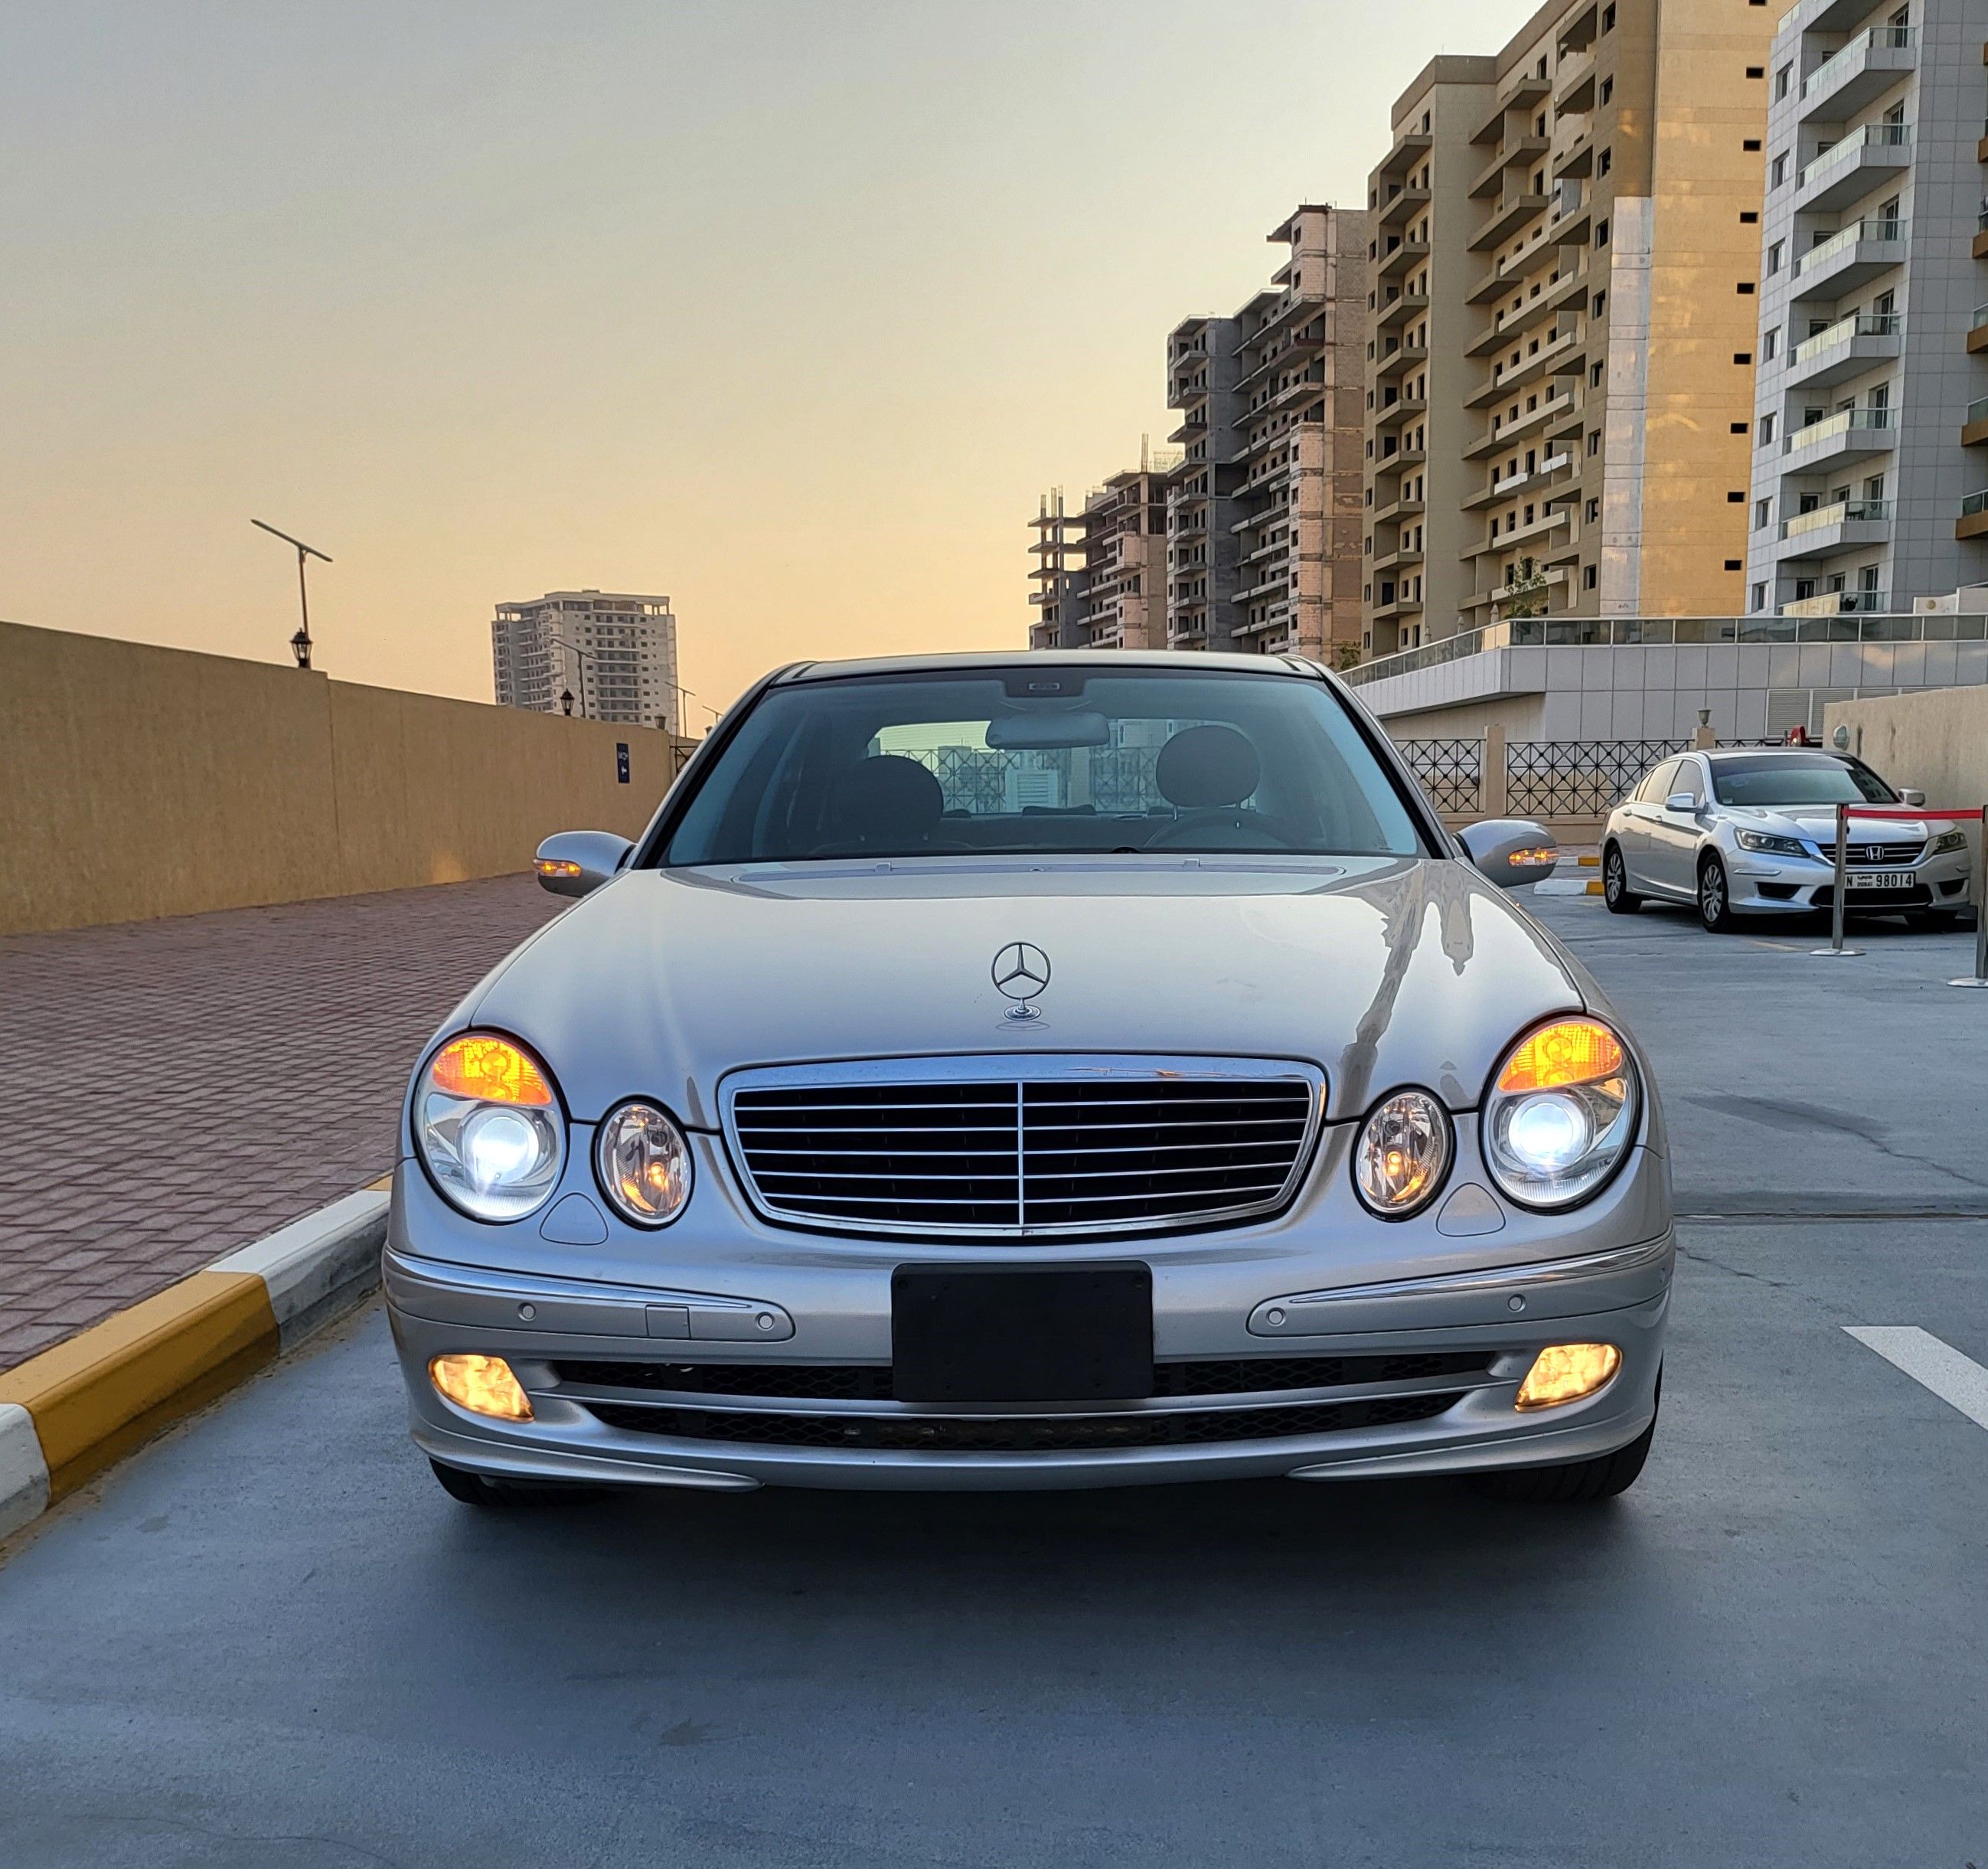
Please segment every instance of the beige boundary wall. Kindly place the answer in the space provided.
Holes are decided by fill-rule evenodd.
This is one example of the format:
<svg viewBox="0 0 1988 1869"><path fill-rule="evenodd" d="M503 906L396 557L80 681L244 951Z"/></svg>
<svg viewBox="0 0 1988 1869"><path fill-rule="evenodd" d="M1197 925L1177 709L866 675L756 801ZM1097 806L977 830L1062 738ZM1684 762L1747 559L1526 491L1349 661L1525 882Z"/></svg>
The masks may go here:
<svg viewBox="0 0 1988 1869"><path fill-rule="evenodd" d="M49 929L445 882L527 870L536 842L559 828L599 828L633 835L646 821L689 748L666 733L333 681L320 672L0 622L0 933ZM629 747L630 782L617 781L617 745Z"/></svg>
<svg viewBox="0 0 1988 1869"><path fill-rule="evenodd" d="M1831 746L1837 726L1846 726L1852 736L1852 749L1892 784L1922 788L1929 807L1976 809L1988 800L1988 686L1933 689L1827 704L1824 711L1823 743Z"/></svg>

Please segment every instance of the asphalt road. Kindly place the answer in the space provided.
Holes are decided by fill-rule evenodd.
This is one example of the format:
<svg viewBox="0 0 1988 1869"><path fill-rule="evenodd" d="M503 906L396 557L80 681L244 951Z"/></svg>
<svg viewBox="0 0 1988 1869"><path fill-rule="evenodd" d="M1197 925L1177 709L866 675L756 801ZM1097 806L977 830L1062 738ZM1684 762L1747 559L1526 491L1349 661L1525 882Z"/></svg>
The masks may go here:
<svg viewBox="0 0 1988 1869"><path fill-rule="evenodd" d="M525 1515L475 1515L445 1499L404 1442L399 1387L377 1312L162 1441L19 1541L0 1572L0 1861L8 1869L366 1865L935 1865L1566 1866L1787 1864L1951 1869L1988 1861L1988 1432L1845 1333L1846 1325L1918 1325L1987 1363L1987 997L1945 988L1969 958L1966 937L1876 936L1861 961L1811 960L1812 936L1716 941L1664 912L1618 922L1587 899L1540 904L1652 1045L1675 1130L1685 1244L1658 1447L1641 1485L1613 1508L1560 1512L1496 1506L1448 1483L1292 1485L1047 1495L660 1495Z"/></svg>

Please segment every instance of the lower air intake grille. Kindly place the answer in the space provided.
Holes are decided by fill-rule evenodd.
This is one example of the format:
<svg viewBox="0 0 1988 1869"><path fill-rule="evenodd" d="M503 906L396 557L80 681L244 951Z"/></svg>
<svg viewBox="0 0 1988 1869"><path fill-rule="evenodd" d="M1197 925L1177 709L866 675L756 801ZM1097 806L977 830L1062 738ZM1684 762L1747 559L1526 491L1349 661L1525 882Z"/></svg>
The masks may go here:
<svg viewBox="0 0 1988 1869"><path fill-rule="evenodd" d="M925 1060L741 1073L725 1100L727 1130L754 1203L771 1218L867 1233L1028 1235L1135 1231L1234 1220L1275 1210L1289 1197L1308 1154L1324 1097L1319 1075L1289 1063L1246 1061L1047 1058Z"/></svg>
<svg viewBox="0 0 1988 1869"><path fill-rule="evenodd" d="M1019 1417L993 1419L924 1416L862 1417L710 1410L590 1402L587 1405L604 1424L634 1432L689 1440L772 1446L902 1451L1005 1452L1084 1451L1227 1443L1311 1435L1431 1419L1456 1403L1459 1392L1238 1410L1137 1412L1113 1416Z"/></svg>

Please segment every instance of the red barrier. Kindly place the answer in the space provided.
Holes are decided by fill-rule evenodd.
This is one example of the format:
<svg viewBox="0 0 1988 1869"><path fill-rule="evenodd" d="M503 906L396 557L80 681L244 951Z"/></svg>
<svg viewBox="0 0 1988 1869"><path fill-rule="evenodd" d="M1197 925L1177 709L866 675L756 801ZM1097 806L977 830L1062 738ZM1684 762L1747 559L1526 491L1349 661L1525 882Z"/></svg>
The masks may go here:
<svg viewBox="0 0 1988 1869"><path fill-rule="evenodd" d="M1936 818L1959 821L1980 821L1984 818L1984 808L1961 810L1849 805L1838 808L1845 816L1908 819Z"/></svg>

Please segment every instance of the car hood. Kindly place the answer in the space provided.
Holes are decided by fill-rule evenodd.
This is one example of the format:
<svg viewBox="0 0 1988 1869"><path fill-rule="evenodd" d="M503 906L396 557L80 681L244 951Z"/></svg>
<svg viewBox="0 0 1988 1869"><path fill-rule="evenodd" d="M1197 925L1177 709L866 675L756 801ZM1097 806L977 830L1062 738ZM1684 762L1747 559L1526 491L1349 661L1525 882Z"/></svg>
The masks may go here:
<svg viewBox="0 0 1988 1869"><path fill-rule="evenodd" d="M1835 811L1834 806L1790 806L1784 807L1722 807L1722 811L1736 827L1770 834L1795 836L1817 843L1827 851L1833 850L1836 834ZM1922 821L1912 819L1851 819L1851 840L1863 842L1878 837L1901 841L1926 837L1928 827Z"/></svg>
<svg viewBox="0 0 1988 1869"><path fill-rule="evenodd" d="M1428 1086L1454 1109L1473 1106L1504 1048L1530 1022L1593 1001L1592 987L1548 936L1477 872L1458 861L1387 858L1272 859L943 860L628 872L583 900L526 943L451 1021L503 1029L531 1045L551 1068L576 1119L593 1120L631 1095L661 1098L691 1126L716 1127L718 1080L737 1067L875 1057L966 1054L1134 1052L1303 1059L1326 1071L1331 1116L1359 1115L1378 1092L1408 1083ZM997 953L1017 941L1041 949L1051 968L1034 1017L1016 1020L992 977Z"/></svg>

